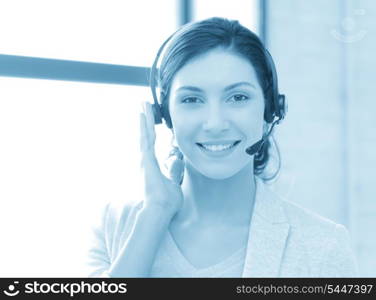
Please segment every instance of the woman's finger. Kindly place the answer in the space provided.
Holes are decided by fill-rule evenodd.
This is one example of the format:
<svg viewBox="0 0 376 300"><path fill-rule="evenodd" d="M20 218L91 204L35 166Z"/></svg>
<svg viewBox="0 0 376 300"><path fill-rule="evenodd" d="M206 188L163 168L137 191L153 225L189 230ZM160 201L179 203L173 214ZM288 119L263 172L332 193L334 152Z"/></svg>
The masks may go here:
<svg viewBox="0 0 376 300"><path fill-rule="evenodd" d="M143 112L140 112L139 117L139 123L140 143L140 149L141 155L145 150L145 149L147 146L147 140L146 131L144 128L146 123L145 116Z"/></svg>
<svg viewBox="0 0 376 300"><path fill-rule="evenodd" d="M161 176L162 176L158 162L155 156L154 146L154 142L150 142L150 132L147 123L147 119L144 113L140 113L140 140L141 162L141 168L143 172L145 187L147 191L151 191L155 188L155 184L161 181Z"/></svg>
<svg viewBox="0 0 376 300"><path fill-rule="evenodd" d="M155 141L155 137L156 139L155 132L155 125L153 112L151 104L148 102L144 102L145 113L146 117L149 141L149 142L153 144L154 147Z"/></svg>
<svg viewBox="0 0 376 300"><path fill-rule="evenodd" d="M147 110L146 103L142 101L141 106L142 112L141 110L139 118L140 126L140 142L141 152L144 152L149 150L153 150L154 145L155 135L153 126L150 126L150 116Z"/></svg>

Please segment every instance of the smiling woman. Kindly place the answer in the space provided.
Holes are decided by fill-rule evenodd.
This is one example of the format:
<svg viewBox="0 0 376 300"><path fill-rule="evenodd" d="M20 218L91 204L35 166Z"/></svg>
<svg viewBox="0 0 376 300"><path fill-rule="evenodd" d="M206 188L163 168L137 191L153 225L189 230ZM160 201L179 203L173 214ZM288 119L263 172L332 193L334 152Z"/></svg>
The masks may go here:
<svg viewBox="0 0 376 300"><path fill-rule="evenodd" d="M278 197L263 183L268 179L264 172L269 160L273 127L284 118L286 111L284 96L278 93L277 77L272 58L257 36L238 22L220 18L213 18L185 25L173 34L162 46L153 65L151 76L151 86L155 104L146 103L140 117L141 140L140 144L144 177L144 199L133 205L122 203L109 203L104 211L103 218L94 231L92 247L89 252L90 276L131 277L348 277L356 276L356 263L350 247L347 230L343 226L323 218ZM163 120L172 133L174 144L170 176L163 175L156 159L154 147L156 137L154 126ZM160 56L166 47L158 73L156 67ZM156 86L161 90L157 99Z"/></svg>

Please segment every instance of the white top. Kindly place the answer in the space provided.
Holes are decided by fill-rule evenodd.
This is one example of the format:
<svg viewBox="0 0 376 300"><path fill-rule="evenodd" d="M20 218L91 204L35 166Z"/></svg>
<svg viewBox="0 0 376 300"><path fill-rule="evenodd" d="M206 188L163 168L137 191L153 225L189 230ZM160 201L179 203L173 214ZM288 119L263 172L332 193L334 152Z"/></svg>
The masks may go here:
<svg viewBox="0 0 376 300"><path fill-rule="evenodd" d="M207 277L205 278L214 277L241 277L242 275L246 250L245 246L239 249L231 255L219 263L203 268L197 268L189 262L185 256L183 255L168 229L157 253L152 267L150 276L153 277L196 277Z"/></svg>

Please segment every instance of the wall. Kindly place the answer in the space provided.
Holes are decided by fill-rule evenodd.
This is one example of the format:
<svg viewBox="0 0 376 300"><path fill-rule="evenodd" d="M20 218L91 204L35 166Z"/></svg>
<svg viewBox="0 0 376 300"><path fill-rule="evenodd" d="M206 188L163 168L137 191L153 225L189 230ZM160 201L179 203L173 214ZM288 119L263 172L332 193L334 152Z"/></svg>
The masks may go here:
<svg viewBox="0 0 376 300"><path fill-rule="evenodd" d="M376 205L373 189L376 183L374 172L376 168L376 135L374 130L376 103L374 99L375 89L374 81L376 66L375 50L376 42L372 33L376 28L376 2L371 0L351 1L332 1L274 0L268 2L268 23L266 44L275 60L279 77L280 92L286 94L289 102L289 110L286 119L277 129L275 133L282 155L282 173L274 188L286 198L346 226L350 231L354 249L357 255L361 276L376 276L376 241L372 230L376 225Z"/></svg>

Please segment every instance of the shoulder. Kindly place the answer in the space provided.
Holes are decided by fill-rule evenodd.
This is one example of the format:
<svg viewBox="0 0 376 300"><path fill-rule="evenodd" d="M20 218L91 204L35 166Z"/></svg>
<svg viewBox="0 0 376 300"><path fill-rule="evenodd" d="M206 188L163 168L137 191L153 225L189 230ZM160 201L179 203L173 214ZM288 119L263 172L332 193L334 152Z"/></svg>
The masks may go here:
<svg viewBox="0 0 376 300"><path fill-rule="evenodd" d="M112 201L107 203L103 211L102 222L101 227L103 236L105 240L107 249L110 254L111 259L114 259L127 237L133 227L138 211L142 208L143 202L136 202L122 201Z"/></svg>
<svg viewBox="0 0 376 300"><path fill-rule="evenodd" d="M316 274L320 277L352 277L356 276L358 272L358 268L351 244L350 234L345 226L322 216L295 203L279 198L279 203L283 210L290 226L290 236L296 243L292 242L295 248L299 244L303 250L313 261L319 268Z"/></svg>
<svg viewBox="0 0 376 300"><path fill-rule="evenodd" d="M256 207L257 213L273 225L271 228L283 226L288 226L288 233L286 237L286 243L284 259L284 266L285 270L301 270L301 274L308 274L319 277L352 277L357 276L358 268L351 244L350 236L348 230L341 224L335 222L297 204L282 198L276 193L270 185L260 181L259 190L259 200Z"/></svg>
<svg viewBox="0 0 376 300"><path fill-rule="evenodd" d="M121 225L123 227L133 219L137 213L142 207L143 203L142 201L135 202L123 201L118 200L116 201L111 201L106 204L103 210L103 220L107 229L111 229L113 230Z"/></svg>
<svg viewBox="0 0 376 300"><path fill-rule="evenodd" d="M342 244L349 242L349 235L348 231L344 225L335 222L301 206L295 203L281 199L279 202L285 214L290 227L290 229L295 236L299 237L312 248L327 248L335 243Z"/></svg>
<svg viewBox="0 0 376 300"><path fill-rule="evenodd" d="M103 204L98 210L98 216L94 218L87 251L88 253L86 263L87 273L91 277L108 277L106 272L114 259L115 259L125 233L129 232L135 214L142 205L143 202L133 203L122 201L110 201Z"/></svg>
<svg viewBox="0 0 376 300"><path fill-rule="evenodd" d="M256 211L266 219L273 223L283 223L287 222L290 226L290 228L300 231L304 231L305 233L314 235L318 238L325 238L330 235L332 235L337 225L335 222L299 205L299 204L284 199L274 190L272 186L258 179L257 186L258 190L256 202Z"/></svg>
<svg viewBox="0 0 376 300"><path fill-rule="evenodd" d="M319 238L320 237L324 238L331 235L335 232L337 226L344 228L343 226L310 210L303 207L298 204L289 201L284 199L279 198L278 203L282 208L286 216L289 223L293 228L298 229L304 229L305 232L310 233L315 235Z"/></svg>
<svg viewBox="0 0 376 300"><path fill-rule="evenodd" d="M101 211L101 215L96 221L93 226L94 232L98 240L100 240L105 244L111 255L114 255L118 245L121 241L121 238L124 238L124 234L128 232L131 228L138 211L142 206L143 202L131 202L123 201L117 200L119 201L111 201L107 202L102 206Z"/></svg>
<svg viewBox="0 0 376 300"><path fill-rule="evenodd" d="M136 213L142 206L142 202L111 201L109 201L103 204L102 204L97 213L92 225L94 232L100 234L103 239L111 238L115 232L124 227L125 224L130 222L132 217L134 217Z"/></svg>

